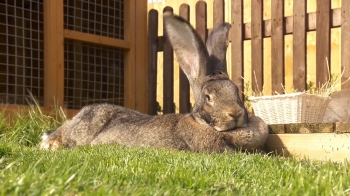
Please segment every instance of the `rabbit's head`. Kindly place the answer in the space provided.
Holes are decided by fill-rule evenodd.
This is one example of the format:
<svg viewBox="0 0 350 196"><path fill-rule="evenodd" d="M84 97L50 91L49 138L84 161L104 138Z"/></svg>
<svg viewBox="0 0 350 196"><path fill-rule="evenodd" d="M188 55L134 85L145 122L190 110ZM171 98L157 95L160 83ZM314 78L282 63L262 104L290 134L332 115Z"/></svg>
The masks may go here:
<svg viewBox="0 0 350 196"><path fill-rule="evenodd" d="M175 52L179 64L189 80L195 99L195 104L193 110L193 115L197 122L204 124L208 124L219 131L224 131L239 127L246 127L248 118L247 112L238 94L238 87L229 79L226 67L226 52L228 44L228 35L231 25L228 23L223 23L212 30L205 45L198 34L189 23L182 18L164 13L165 28L168 38Z"/></svg>

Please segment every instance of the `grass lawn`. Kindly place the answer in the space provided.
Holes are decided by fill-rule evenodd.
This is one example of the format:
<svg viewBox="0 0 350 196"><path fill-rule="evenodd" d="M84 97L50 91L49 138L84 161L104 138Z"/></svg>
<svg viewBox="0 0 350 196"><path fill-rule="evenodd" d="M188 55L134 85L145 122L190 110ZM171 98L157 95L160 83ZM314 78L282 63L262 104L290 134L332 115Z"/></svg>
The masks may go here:
<svg viewBox="0 0 350 196"><path fill-rule="evenodd" d="M43 115L34 108L29 115L19 114L14 116L11 120L11 124L5 120L4 114L0 112L0 195L350 195L350 163L339 164L328 162L318 162L254 154L249 155L242 153L231 154L227 153L218 154L195 153L162 149L125 148L117 145L91 147L83 147L72 149L63 149L52 152L39 150L38 146L42 132L56 128L60 124L52 118Z"/></svg>

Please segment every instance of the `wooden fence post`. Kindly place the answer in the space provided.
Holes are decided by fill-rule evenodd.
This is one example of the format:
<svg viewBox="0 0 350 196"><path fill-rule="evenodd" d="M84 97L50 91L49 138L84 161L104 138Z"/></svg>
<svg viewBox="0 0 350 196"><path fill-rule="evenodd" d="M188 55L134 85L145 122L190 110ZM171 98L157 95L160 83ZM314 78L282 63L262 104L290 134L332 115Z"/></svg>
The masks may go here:
<svg viewBox="0 0 350 196"><path fill-rule="evenodd" d="M184 73L180 67L179 78L179 90L180 98L179 102L180 106L179 107L180 113L188 113L191 111L190 96L190 87L189 82L187 77ZM189 21L190 17L190 8L188 4L182 4L180 7L179 11L179 15L186 20Z"/></svg>
<svg viewBox="0 0 350 196"><path fill-rule="evenodd" d="M343 2L342 0L342 10L341 19L342 17L341 26L341 63L343 74L341 81L342 81L342 89L350 89L350 81L343 83L346 81L350 78L350 1L349 1L344 0Z"/></svg>
<svg viewBox="0 0 350 196"><path fill-rule="evenodd" d="M214 0L213 11L213 27L214 27L224 22L225 11L224 6L225 3L224 0Z"/></svg>
<svg viewBox="0 0 350 196"><path fill-rule="evenodd" d="M124 8L125 12L124 13L124 39L130 41L130 48L124 51L124 62L126 66L124 68L124 107L131 109L135 109L136 97L136 81L135 77L136 69L136 50L135 46L136 46L135 40L136 34L135 25L136 21L134 12L132 11L135 10L135 0L125 1Z"/></svg>
<svg viewBox="0 0 350 196"><path fill-rule="evenodd" d="M284 87L285 83L284 80L285 76L284 71L284 1L278 0L271 0L271 7L272 12L271 21L272 22L271 29L271 56L272 54L271 60L271 64L272 86L272 93L278 92L276 93L281 94L284 92Z"/></svg>
<svg viewBox="0 0 350 196"><path fill-rule="evenodd" d="M196 26L195 28L199 35L202 39L204 43L206 42L207 38L207 5L205 1L198 1L196 4L196 16L195 14L196 20Z"/></svg>
<svg viewBox="0 0 350 196"><path fill-rule="evenodd" d="M244 38L243 37L243 0L231 0L231 22L232 20L231 29L231 33L230 37L231 41L231 72L232 80L238 87L241 100L244 100L243 96L244 86L244 82L242 77L244 76L244 67L243 54L244 50L243 45Z"/></svg>
<svg viewBox="0 0 350 196"><path fill-rule="evenodd" d="M306 59L306 0L294 0L293 5L293 61L293 83L294 89L300 92L306 90L306 76L307 72Z"/></svg>
<svg viewBox="0 0 350 196"><path fill-rule="evenodd" d="M44 73L44 107L52 107L56 104L63 107L64 103L64 36L63 32L64 28L64 9L63 0L46 0L43 5L44 7Z"/></svg>
<svg viewBox="0 0 350 196"><path fill-rule="evenodd" d="M263 1L259 0L251 0L252 9L251 12L252 13L251 20L252 18L251 27L251 42L252 54L251 58L252 66L252 88L254 92L258 92L262 91L264 82L263 77L263 27L263 13L262 15L263 9Z"/></svg>
<svg viewBox="0 0 350 196"><path fill-rule="evenodd" d="M329 80L329 76L331 68L330 61L330 20L331 4L331 0L319 0L315 2L317 2L316 27L316 87L320 87ZM329 66L327 68L327 60Z"/></svg>
<svg viewBox="0 0 350 196"><path fill-rule="evenodd" d="M146 51L148 46L147 43L147 0L135 0L135 10L129 11L134 14L135 20L135 24L133 28L135 29L135 38L134 36L135 44L135 52L136 50L135 63L137 68L135 70L135 91L136 89L135 96L135 109L143 113L148 113L148 92L147 87L148 79L146 74L148 70L148 64L146 63L148 60L148 56Z"/></svg>
<svg viewBox="0 0 350 196"><path fill-rule="evenodd" d="M154 9L153 9L149 11L148 24L148 114L151 115L156 115L157 113L157 104L156 100L157 88L157 54L158 50L157 48L158 42L157 44L158 34L158 11Z"/></svg>
<svg viewBox="0 0 350 196"><path fill-rule="evenodd" d="M167 35L164 22L163 23L163 33L164 37L163 56L163 112L164 114L173 113L175 112L174 101L174 70L174 62L173 49L169 41L169 39L167 39ZM174 9L168 6L164 8L163 13L168 12L172 14Z"/></svg>

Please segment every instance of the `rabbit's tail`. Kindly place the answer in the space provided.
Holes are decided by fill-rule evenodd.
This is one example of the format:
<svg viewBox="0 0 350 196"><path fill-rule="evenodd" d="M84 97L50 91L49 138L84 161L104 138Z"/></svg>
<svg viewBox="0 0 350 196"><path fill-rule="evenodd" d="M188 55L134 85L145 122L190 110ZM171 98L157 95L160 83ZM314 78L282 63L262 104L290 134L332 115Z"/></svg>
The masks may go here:
<svg viewBox="0 0 350 196"><path fill-rule="evenodd" d="M43 134L41 138L42 140L40 146L41 149L46 150L54 150L62 146L62 141L61 137L60 132L59 130L49 130Z"/></svg>

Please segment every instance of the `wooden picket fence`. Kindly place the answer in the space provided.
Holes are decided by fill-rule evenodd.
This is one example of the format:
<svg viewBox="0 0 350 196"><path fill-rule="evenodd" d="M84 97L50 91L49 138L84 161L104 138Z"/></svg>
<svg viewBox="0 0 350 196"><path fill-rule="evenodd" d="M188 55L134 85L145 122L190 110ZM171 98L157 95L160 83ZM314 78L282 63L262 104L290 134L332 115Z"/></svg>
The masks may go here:
<svg viewBox="0 0 350 196"><path fill-rule="evenodd" d="M329 69L327 59L330 59L330 33L332 28L341 27L341 55L342 89L350 88L350 82L344 83L350 76L350 1L342 1L342 8L331 9L331 0L317 0L317 11L314 13L306 13L306 1L302 0L294 0L293 16L284 17L284 0L271 0L271 20L263 20L263 1L259 0L251 0L251 23L243 23L243 0L231 0L231 32L229 36L231 43L231 58L234 59L231 64L231 76L233 81L242 93L244 82L242 78L244 76L243 43L246 40L251 40L251 61L252 81L252 88L255 92L264 85L263 48L263 38L271 37L271 52L272 56L271 60L272 92L283 93L284 90L282 86L285 84L284 61L284 35L293 34L293 85L294 89L301 91L305 90L307 86L306 75L307 71L306 60L306 33L310 31L316 31L316 82L317 86L324 84L329 78ZM163 30L164 36L158 36L158 11L153 9L149 11L148 24L148 107L148 113L152 115L157 114L157 104L156 100L157 84L157 53L163 51L163 113L174 113L174 60L173 51L171 46L164 37L166 34ZM196 23L195 27L201 38L205 41L208 35L207 20L213 20L213 26L224 22L225 11L224 6L224 0L214 0L212 18L208 18L207 5L203 0L196 3L194 16ZM188 81L185 75L180 70L180 76L179 107L180 113L185 113L190 111L190 90ZM190 13L190 7L186 4L182 4L179 8L179 15L189 21ZM163 11L173 12L173 8L169 7L165 7Z"/></svg>

